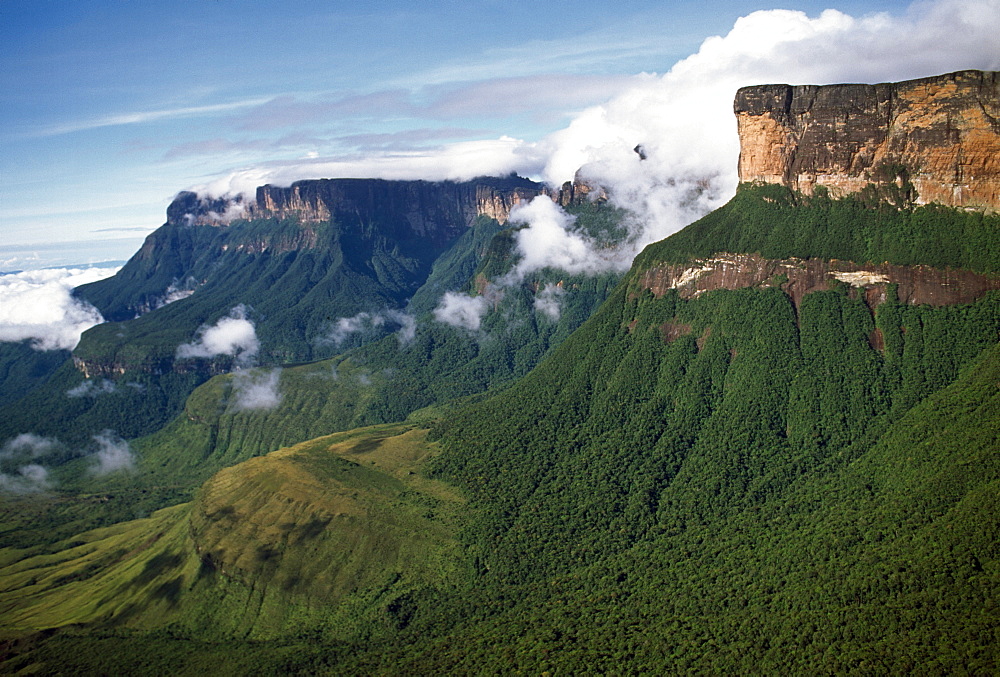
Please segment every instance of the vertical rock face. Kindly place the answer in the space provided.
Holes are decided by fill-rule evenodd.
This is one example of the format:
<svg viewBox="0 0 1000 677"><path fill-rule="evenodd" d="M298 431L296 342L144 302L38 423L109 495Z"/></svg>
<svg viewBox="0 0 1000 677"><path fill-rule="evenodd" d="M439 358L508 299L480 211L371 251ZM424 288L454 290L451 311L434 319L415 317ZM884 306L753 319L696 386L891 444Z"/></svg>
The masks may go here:
<svg viewBox="0 0 1000 677"><path fill-rule="evenodd" d="M285 217L294 216L305 222L317 222L341 218L394 225L401 231L394 234L450 239L467 227L480 214L505 222L514 206L541 193L542 186L526 179L509 177L505 178L484 178L466 182L390 181L374 179L330 179L299 181L288 187L265 185L257 189L256 203L246 211L249 218Z"/></svg>
<svg viewBox="0 0 1000 677"><path fill-rule="evenodd" d="M458 234L478 216L485 215L505 224L513 207L544 192L543 186L527 179L513 177L488 177L462 182L396 181L374 179L323 179L297 181L287 188L268 184L257 188L255 203L245 204L239 199L203 197L191 192L179 193L167 210L167 223L175 225L225 225L235 218L257 219L294 217L305 223L318 223L332 219L349 222L392 224L396 230L384 234L399 237L415 236L448 239Z"/></svg>
<svg viewBox="0 0 1000 677"><path fill-rule="evenodd" d="M818 86L763 85L739 89L734 104L741 144L739 181L777 183L811 194L817 186L826 186L835 197L860 191L873 184L880 194L921 204L930 202L995 211L1000 209L1000 72L963 71L950 74L896 83L869 85L853 84Z"/></svg>

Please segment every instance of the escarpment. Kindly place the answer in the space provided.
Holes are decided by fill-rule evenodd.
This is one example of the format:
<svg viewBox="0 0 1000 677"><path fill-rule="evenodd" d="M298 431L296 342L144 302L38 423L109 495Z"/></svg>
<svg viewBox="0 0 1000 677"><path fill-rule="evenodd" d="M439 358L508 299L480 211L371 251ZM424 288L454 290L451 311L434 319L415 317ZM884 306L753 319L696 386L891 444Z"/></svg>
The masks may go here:
<svg viewBox="0 0 1000 677"><path fill-rule="evenodd" d="M462 182L395 181L375 179L330 179L299 181L288 187L265 185L257 189L255 203L247 208L247 218L295 217L304 222L339 221L378 222L389 226L393 231L384 234L395 237L416 236L447 240L457 236L479 216L488 216L504 224L517 203L529 201L542 192L542 186L532 181L515 177L485 178Z"/></svg>
<svg viewBox="0 0 1000 677"><path fill-rule="evenodd" d="M1000 289L1000 277L961 270L942 270L927 266L903 266L888 264L871 264L861 265L847 261L791 258L782 260L768 259L756 254L719 254L710 258L693 260L684 264L660 264L645 271L639 281L640 288L649 290L659 298L670 290L677 290L681 298L694 298L715 289L738 289L748 287L777 286L787 293L795 305L799 306L803 296L809 293L829 289L839 284L846 284L856 293L861 294L869 307L874 308L889 299L890 285L894 286L897 300L902 303L941 306L973 303L992 290Z"/></svg>
<svg viewBox="0 0 1000 677"><path fill-rule="evenodd" d="M739 181L777 183L810 195L822 185L835 197L867 190L898 203L939 203L950 206L995 211L1000 207L1000 73L971 70L896 83L787 86L781 83L740 88L734 101L741 146L739 162Z"/></svg>

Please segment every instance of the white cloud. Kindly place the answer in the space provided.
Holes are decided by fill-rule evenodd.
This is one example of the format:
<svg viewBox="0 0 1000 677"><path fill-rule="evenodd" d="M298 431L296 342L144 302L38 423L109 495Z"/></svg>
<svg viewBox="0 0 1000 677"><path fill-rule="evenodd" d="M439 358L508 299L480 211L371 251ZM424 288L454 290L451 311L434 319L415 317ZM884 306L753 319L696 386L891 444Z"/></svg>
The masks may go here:
<svg viewBox="0 0 1000 677"><path fill-rule="evenodd" d="M438 306L433 311L435 319L443 323L473 331L478 331L480 327L482 318L489 309L490 304L485 296L472 296L456 292L446 292Z"/></svg>
<svg viewBox="0 0 1000 677"><path fill-rule="evenodd" d="M235 397L234 404L235 409L240 411L273 409L280 404L282 398L279 390L280 368L266 371L249 371L237 373L234 378L233 389Z"/></svg>
<svg viewBox="0 0 1000 677"><path fill-rule="evenodd" d="M1000 27L1000 4L994 0L938 0L913 3L901 16L879 13L856 17L831 9L814 16L794 10L762 10L738 19L727 34L705 39L696 53L676 63L664 76L636 75L622 92L623 79L588 79L588 98L607 86L608 102L582 110L567 127L536 142L507 137L450 144L405 152L384 152L363 156L329 156L267 163L235 171L197 188L211 195L251 194L262 183L285 185L300 179L328 177L373 177L391 179L463 180L486 174L501 175L514 171L559 185L583 167L583 176L611 188L614 202L633 213L630 242L613 256L604 251L604 263L615 268L627 264L643 246L671 234L726 201L735 192L738 141L731 103L740 86L768 83L813 84L896 81L968 68L1000 69L996 35ZM425 87L424 93L442 113L481 110L481 103L505 90L504 108L521 93L525 101L561 100L562 93L546 93L547 75L483 80L478 74L456 83L457 71L438 81L456 84ZM554 259L582 266L576 256L585 242L563 227L564 235L548 228ZM393 100L407 111L420 106L398 91L358 103L374 105ZM648 158L642 162L632 149L642 143ZM584 54L605 47L600 39L584 48ZM550 259L535 249L531 256Z"/></svg>
<svg viewBox="0 0 1000 677"><path fill-rule="evenodd" d="M256 335L254 323L246 318L248 310L245 305L241 304L231 310L229 316L222 318L210 327L202 327L199 331L200 337L195 341L179 346L176 352L177 358L208 358L223 355L235 357L238 365L245 366L250 364L259 350L259 342Z"/></svg>
<svg viewBox="0 0 1000 677"><path fill-rule="evenodd" d="M536 154L533 144L503 135L501 138L460 142L439 147L405 152L390 152L360 156L323 157L266 163L237 170L204 184L193 187L193 191L210 196L245 195L252 198L258 186L268 184L287 186L297 180L336 177L378 178L396 180L422 179L427 180L466 180L485 175L501 176L516 172L528 175L536 174L544 165L544 158Z"/></svg>
<svg viewBox="0 0 1000 677"><path fill-rule="evenodd" d="M71 398L90 397L97 397L104 394L108 394L116 392L116 388L115 383L107 379L101 379L96 381L86 380L66 392L66 395Z"/></svg>
<svg viewBox="0 0 1000 677"><path fill-rule="evenodd" d="M393 309L386 309L375 313L361 312L351 317L345 317L339 318L331 323L327 332L318 342L326 344L340 345L356 334L371 334L385 325L397 326L396 335L401 345L406 345L415 338L416 326L416 319L405 312Z"/></svg>
<svg viewBox="0 0 1000 677"><path fill-rule="evenodd" d="M243 101L238 101L220 104L123 113L62 124L45 128L36 133L37 136L53 136L106 127L140 124L159 120L185 118L204 116L256 106L266 103L269 98L256 98Z"/></svg>
<svg viewBox="0 0 1000 677"><path fill-rule="evenodd" d="M20 467L15 473L0 473L0 492L17 495L47 490L52 485L48 477L48 472L43 466L36 464L28 464Z"/></svg>
<svg viewBox="0 0 1000 677"><path fill-rule="evenodd" d="M634 213L631 246L621 255L629 260L645 245L669 235L727 200L735 192L739 146L731 104L740 86L769 83L812 84L895 81L969 68L1000 69L996 33L1000 28L1000 4L992 0L945 0L914 4L903 18L880 13L858 19L830 9L813 18L800 11L774 10L755 12L738 20L729 34L706 39L697 53L677 63L669 72L582 113L565 129L551 135L539 145L548 158L543 176L554 185L569 179L582 166L584 176L610 188L614 202ZM632 149L642 143L648 158L643 162Z"/></svg>
<svg viewBox="0 0 1000 677"><path fill-rule="evenodd" d="M106 431L92 437L99 447L93 455L91 470L95 475L101 476L120 471L132 471L135 466L135 457L127 441L123 439L111 431Z"/></svg>
<svg viewBox="0 0 1000 677"><path fill-rule="evenodd" d="M118 268L64 268L36 270L0 275L0 341L11 342L31 340L32 347L39 350L74 349L82 333L91 327L104 321L99 311L91 305L72 296L72 290L77 286L109 277L117 272Z"/></svg>
<svg viewBox="0 0 1000 677"><path fill-rule="evenodd" d="M405 346L412 342L416 334L417 322L415 317L406 313L398 311L391 311L394 315L393 320L399 324L399 329L395 332L401 346Z"/></svg>
<svg viewBox="0 0 1000 677"><path fill-rule="evenodd" d="M23 433L6 442L0 450L0 459L36 459L45 455L59 447L59 442L52 438L45 437L32 433Z"/></svg>
<svg viewBox="0 0 1000 677"><path fill-rule="evenodd" d="M35 461L62 447L57 440L32 433L23 433L6 442L0 450L0 460L10 472L0 472L0 493L15 494L17 495L47 490L52 486L47 470Z"/></svg>
<svg viewBox="0 0 1000 677"><path fill-rule="evenodd" d="M559 269L572 274L592 274L618 266L611 250L602 250L594 240L574 227L574 219L546 196L538 196L528 203L517 206L511 212L509 220L512 224L528 224L515 232L515 238L518 252L521 257L512 273L514 279L507 280L508 284L518 282L528 274L547 268Z"/></svg>
<svg viewBox="0 0 1000 677"><path fill-rule="evenodd" d="M547 284L536 296L534 302L534 307L537 312L541 313L554 321L559 321L561 314L560 299L564 293L563 288L556 284Z"/></svg>

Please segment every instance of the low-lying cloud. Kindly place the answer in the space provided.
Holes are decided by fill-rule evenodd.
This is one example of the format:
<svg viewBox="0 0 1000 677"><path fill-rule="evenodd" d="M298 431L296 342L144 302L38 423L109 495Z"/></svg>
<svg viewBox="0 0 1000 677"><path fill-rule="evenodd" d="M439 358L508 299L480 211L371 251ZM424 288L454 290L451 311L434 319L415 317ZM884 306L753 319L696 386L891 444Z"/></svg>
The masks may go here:
<svg viewBox="0 0 1000 677"><path fill-rule="evenodd" d="M526 225L514 233L519 260L512 272L513 278L510 282L518 282L528 275L546 268L558 269L571 274L595 274L616 266L618 262L613 250L599 245L594 239L574 226L575 218L568 214L547 197L539 196L528 203L517 207L510 212L509 222L514 225Z"/></svg>
<svg viewBox="0 0 1000 677"><path fill-rule="evenodd" d="M547 284L541 291L536 294L534 301L534 309L543 315L554 321L558 321L561 316L561 309L560 300L564 293L563 288L556 284Z"/></svg>
<svg viewBox="0 0 1000 677"><path fill-rule="evenodd" d="M622 258L631 259L644 246L669 235L728 200L736 190L739 144L731 104L739 86L770 83L809 84L895 81L969 68L1000 69L995 32L1000 23L1000 4L990 0L941 0L916 3L900 18L882 12L857 18L830 9L813 18L800 11L779 10L759 11L739 19L728 34L706 39L697 53L675 64L665 75L635 87L603 104L583 111L567 128L550 136L541 143L548 159L542 176L552 184L569 179L579 168L583 177L607 187L614 203L632 212L630 241ZM642 144L646 160L632 150Z"/></svg>
<svg viewBox="0 0 1000 677"><path fill-rule="evenodd" d="M0 493L19 495L44 491L51 488L52 484L49 479L49 474L46 468L38 464L25 464L12 473L0 473Z"/></svg>
<svg viewBox="0 0 1000 677"><path fill-rule="evenodd" d="M91 471L94 475L102 476L121 471L132 471L135 467L135 456L128 442L109 429L93 437L98 449L92 454Z"/></svg>
<svg viewBox="0 0 1000 677"><path fill-rule="evenodd" d="M0 472L0 493L19 495L47 490L53 486L47 469L38 462L50 454L62 448L57 440L32 433L23 433L8 441L0 448L0 463L4 468L4 472Z"/></svg>
<svg viewBox="0 0 1000 677"><path fill-rule="evenodd" d="M282 398L279 389L281 369L273 369L264 371L255 370L238 372L234 377L232 406L238 411L256 411L273 409L281 403Z"/></svg>
<svg viewBox="0 0 1000 677"><path fill-rule="evenodd" d="M479 331L482 319L491 306L486 296L472 296L458 292L446 292L438 305L432 313L437 321L474 332Z"/></svg>
<svg viewBox="0 0 1000 677"><path fill-rule="evenodd" d="M107 379L102 379L95 380L85 380L78 385L66 391L66 395L71 398L89 397L94 398L107 394L115 393L117 390L115 383Z"/></svg>
<svg viewBox="0 0 1000 677"><path fill-rule="evenodd" d="M28 340L36 350L71 350L76 347L83 332L104 320L99 311L91 305L73 296L72 291L75 287L111 276L117 272L118 268L71 268L35 270L0 275L0 342L18 342Z"/></svg>
<svg viewBox="0 0 1000 677"><path fill-rule="evenodd" d="M319 340L320 343L336 346L340 346L355 337L371 337L387 327L396 327L395 333L401 345L407 345L414 339L417 325L415 317L403 311L392 309L387 309L376 312L360 312L353 316L340 318L330 323L328 330Z"/></svg>
<svg viewBox="0 0 1000 677"><path fill-rule="evenodd" d="M209 358L219 356L233 356L239 366L248 366L255 359L260 347L256 334L254 323L247 318L248 308L241 304L232 309L229 315L218 320L214 325L202 327L196 340L178 347L176 354L177 359L194 358Z"/></svg>

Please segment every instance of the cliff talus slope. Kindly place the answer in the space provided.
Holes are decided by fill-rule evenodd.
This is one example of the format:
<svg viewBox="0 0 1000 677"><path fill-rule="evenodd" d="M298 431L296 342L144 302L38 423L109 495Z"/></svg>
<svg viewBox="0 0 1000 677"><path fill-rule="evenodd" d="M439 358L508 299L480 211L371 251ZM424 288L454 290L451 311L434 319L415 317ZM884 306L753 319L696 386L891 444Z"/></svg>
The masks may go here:
<svg viewBox="0 0 1000 677"><path fill-rule="evenodd" d="M897 83L813 86L765 85L740 88L734 102L741 144L739 181L775 183L810 194L819 186L826 186L835 197L858 192L872 184L900 200L997 211L1000 206L1000 72L967 71Z"/></svg>

